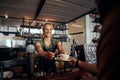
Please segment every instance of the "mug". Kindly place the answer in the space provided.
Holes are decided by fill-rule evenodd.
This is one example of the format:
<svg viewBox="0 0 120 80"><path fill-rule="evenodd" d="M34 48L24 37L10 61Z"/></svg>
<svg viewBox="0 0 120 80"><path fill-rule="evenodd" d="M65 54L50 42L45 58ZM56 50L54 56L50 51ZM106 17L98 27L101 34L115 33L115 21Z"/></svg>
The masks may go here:
<svg viewBox="0 0 120 80"><path fill-rule="evenodd" d="M67 54L60 54L56 57L59 59L64 60L68 60L69 59L69 55Z"/></svg>

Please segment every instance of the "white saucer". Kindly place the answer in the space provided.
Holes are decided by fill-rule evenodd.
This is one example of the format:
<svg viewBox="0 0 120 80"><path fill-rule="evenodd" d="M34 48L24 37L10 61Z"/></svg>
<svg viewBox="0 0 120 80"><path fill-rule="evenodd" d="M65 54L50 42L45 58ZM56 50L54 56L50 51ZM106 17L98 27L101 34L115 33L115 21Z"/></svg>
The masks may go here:
<svg viewBox="0 0 120 80"><path fill-rule="evenodd" d="M72 61L69 59L63 59L55 58L55 60L62 61Z"/></svg>

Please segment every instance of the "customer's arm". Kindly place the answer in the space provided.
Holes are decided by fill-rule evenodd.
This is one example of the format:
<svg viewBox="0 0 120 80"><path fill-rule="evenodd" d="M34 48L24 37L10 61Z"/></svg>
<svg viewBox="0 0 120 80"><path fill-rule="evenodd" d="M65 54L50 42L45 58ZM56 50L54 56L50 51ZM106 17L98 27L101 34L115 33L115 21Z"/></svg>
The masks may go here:
<svg viewBox="0 0 120 80"><path fill-rule="evenodd" d="M77 59L75 59L75 58L71 57L71 62L70 63L71 65L76 66L77 65L79 67L89 72L94 74L97 75L98 72L97 65L96 64L91 64L83 61L84 61L78 60L78 62L77 62ZM77 62L77 63L76 62Z"/></svg>

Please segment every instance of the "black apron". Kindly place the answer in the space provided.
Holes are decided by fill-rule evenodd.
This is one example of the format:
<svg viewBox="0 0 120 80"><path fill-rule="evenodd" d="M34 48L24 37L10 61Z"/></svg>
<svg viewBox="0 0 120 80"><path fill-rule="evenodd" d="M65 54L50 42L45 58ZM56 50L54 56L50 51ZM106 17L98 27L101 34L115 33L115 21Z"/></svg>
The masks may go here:
<svg viewBox="0 0 120 80"><path fill-rule="evenodd" d="M48 75L52 72L56 72L56 70L55 59L49 60L41 56L39 56L38 69L41 73L41 71L46 72L47 75L48 73ZM51 39L51 44L49 48L46 48L45 43L44 45L44 41L43 38L41 42L43 42L41 44L44 51L46 51L55 52L57 48L57 43L55 43L55 39Z"/></svg>

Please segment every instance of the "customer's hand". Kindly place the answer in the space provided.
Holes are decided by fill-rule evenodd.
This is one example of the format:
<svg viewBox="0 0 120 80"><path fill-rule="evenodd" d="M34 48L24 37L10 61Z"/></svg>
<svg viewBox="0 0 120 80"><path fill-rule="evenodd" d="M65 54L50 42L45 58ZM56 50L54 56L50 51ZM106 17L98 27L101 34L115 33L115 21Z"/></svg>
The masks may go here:
<svg viewBox="0 0 120 80"><path fill-rule="evenodd" d="M73 57L70 57L70 60L72 60L68 63L72 66L76 66L76 63L77 59Z"/></svg>

